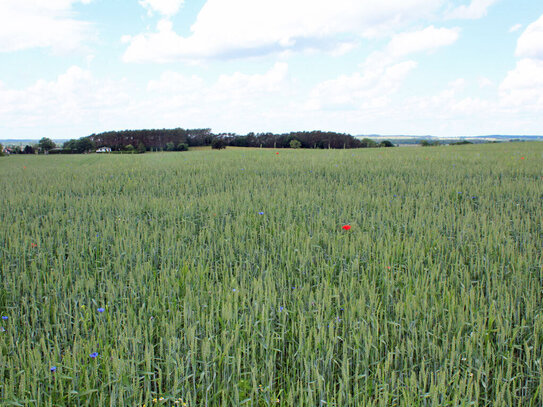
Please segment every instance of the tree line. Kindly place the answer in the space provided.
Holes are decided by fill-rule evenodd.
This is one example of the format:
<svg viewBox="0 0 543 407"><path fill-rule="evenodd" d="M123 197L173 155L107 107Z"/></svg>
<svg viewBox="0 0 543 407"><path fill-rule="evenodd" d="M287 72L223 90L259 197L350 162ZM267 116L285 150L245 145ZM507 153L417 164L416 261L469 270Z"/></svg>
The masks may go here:
<svg viewBox="0 0 543 407"><path fill-rule="evenodd" d="M270 148L323 148L341 149L345 148L392 147L393 145L389 140L378 143L369 139L359 139L348 134L333 132L315 131L293 132L279 134L269 133L249 133L245 135L240 135L233 133L225 133L213 134L209 128L201 129L187 129L177 128L175 129L158 129L111 131L98 134L92 134L89 138L98 147L109 147L115 150L121 150L129 146L139 149L144 147L147 151L152 150L182 150L186 147L216 145L222 147L230 146Z"/></svg>
<svg viewBox="0 0 543 407"><path fill-rule="evenodd" d="M134 152L143 153L147 151L185 151L194 146L210 146L219 149L229 146L265 148L288 148L339 149L390 147L394 146L389 140L378 143L368 138L360 139L344 133L320 131L312 131L292 132L279 134L269 133L255 133L251 132L246 135L240 135L233 133L225 133L213 134L210 128L196 129L188 129L176 128L174 129L154 129L111 131L95 134L77 139L68 140L61 147L56 145L50 138L42 138L37 145L25 147L12 152L32 154L38 152L53 154L66 154L91 152L102 147L109 147L114 152Z"/></svg>

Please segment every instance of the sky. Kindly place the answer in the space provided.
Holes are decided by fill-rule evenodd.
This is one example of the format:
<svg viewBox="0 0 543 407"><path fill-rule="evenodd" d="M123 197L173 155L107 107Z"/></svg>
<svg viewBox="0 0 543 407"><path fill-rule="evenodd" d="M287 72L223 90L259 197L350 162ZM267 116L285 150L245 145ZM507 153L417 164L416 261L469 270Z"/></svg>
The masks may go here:
<svg viewBox="0 0 543 407"><path fill-rule="evenodd" d="M105 0L0 0L0 139L78 138L109 130L152 128L211 128L214 133L282 132L308 130L338 131L352 134L417 135L452 137L498 134L521 135L543 135L543 0Z"/></svg>

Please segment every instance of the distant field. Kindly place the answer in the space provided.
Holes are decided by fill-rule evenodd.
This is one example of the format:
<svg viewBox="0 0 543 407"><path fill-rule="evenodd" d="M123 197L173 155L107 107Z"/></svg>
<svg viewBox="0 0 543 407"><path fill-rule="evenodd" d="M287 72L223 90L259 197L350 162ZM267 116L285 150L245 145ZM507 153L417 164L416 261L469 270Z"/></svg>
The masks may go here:
<svg viewBox="0 0 543 407"><path fill-rule="evenodd" d="M433 148L338 150L233 150L133 155L16 156L0 158L0 326L0 406L20 406L250 406L543 406L543 143L506 143Z"/></svg>

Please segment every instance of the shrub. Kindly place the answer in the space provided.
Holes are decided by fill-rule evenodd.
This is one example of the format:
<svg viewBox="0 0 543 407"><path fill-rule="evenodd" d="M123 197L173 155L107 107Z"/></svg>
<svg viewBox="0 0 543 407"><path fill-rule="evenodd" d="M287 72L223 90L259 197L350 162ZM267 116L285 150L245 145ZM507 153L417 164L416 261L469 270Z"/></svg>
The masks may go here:
<svg viewBox="0 0 543 407"><path fill-rule="evenodd" d="M35 152L34 148L32 146L28 145L26 145L23 151L24 154L34 154Z"/></svg>
<svg viewBox="0 0 543 407"><path fill-rule="evenodd" d="M175 144L172 142L168 142L166 145L166 146L165 150L168 151L175 151Z"/></svg>
<svg viewBox="0 0 543 407"><path fill-rule="evenodd" d="M145 145L141 142L138 144L137 151L140 155L141 154L146 152L147 150Z"/></svg>
<svg viewBox="0 0 543 407"><path fill-rule="evenodd" d="M189 147L188 144L184 143L179 143L177 147L177 151L188 151Z"/></svg>
<svg viewBox="0 0 543 407"><path fill-rule="evenodd" d="M130 144L129 144L124 147L124 151L131 153L133 153L135 150L134 146Z"/></svg>
<svg viewBox="0 0 543 407"><path fill-rule="evenodd" d="M296 139L294 139L290 141L290 147L294 149L302 148L301 147L302 145L300 141Z"/></svg>
<svg viewBox="0 0 543 407"><path fill-rule="evenodd" d="M436 140L434 141L422 140L420 143L421 146L424 147L439 146L440 144L440 142Z"/></svg>
<svg viewBox="0 0 543 407"><path fill-rule="evenodd" d="M221 138L214 138L211 143L212 149L218 149L218 150L227 148L226 147L226 142Z"/></svg>

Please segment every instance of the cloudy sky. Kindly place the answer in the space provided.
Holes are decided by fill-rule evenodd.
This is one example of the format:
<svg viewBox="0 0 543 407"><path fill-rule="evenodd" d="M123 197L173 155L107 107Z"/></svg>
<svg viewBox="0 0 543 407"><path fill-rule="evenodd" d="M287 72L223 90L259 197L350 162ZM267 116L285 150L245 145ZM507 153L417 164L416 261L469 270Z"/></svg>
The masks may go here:
<svg viewBox="0 0 543 407"><path fill-rule="evenodd" d="M277 132L320 129L359 134L461 136L492 134L543 134L543 0L127 0L0 0L0 138L77 138L101 131L139 128L210 127L215 132Z"/></svg>

